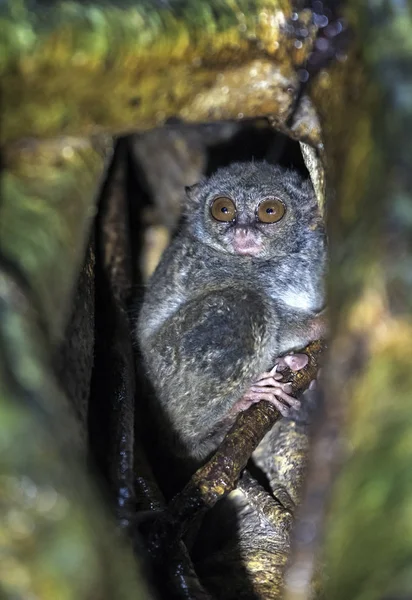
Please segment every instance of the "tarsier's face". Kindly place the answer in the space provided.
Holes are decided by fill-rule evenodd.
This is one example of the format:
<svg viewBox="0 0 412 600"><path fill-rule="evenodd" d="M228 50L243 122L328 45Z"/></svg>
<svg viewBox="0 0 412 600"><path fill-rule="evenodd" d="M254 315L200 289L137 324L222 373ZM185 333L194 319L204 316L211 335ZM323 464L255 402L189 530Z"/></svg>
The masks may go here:
<svg viewBox="0 0 412 600"><path fill-rule="evenodd" d="M263 258L268 258L298 251L302 232L314 227L318 218L315 195L309 181L302 179L298 173L265 163L264 162L231 165L230 169L220 169L210 179L200 183L193 192L194 203L190 208L198 214L188 215L196 234L202 241L218 250L236 255Z"/></svg>
<svg viewBox="0 0 412 600"><path fill-rule="evenodd" d="M267 226L277 224L285 215L286 207L283 201L275 196L258 199L255 207L251 206L245 206L228 196L216 196L210 203L210 215L221 227L220 232L217 232L227 250L232 251L236 254L248 256L259 256L264 251L265 239L274 232Z"/></svg>

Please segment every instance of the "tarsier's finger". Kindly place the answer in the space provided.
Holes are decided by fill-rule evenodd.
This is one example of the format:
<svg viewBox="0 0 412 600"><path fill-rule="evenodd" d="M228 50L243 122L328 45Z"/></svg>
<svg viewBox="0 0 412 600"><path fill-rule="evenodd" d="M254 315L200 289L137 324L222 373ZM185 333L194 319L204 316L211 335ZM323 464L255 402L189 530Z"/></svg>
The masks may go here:
<svg viewBox="0 0 412 600"><path fill-rule="evenodd" d="M253 387L274 387L283 389L287 392L290 392L292 389L291 384L287 383L282 383L280 382L276 379L272 377L267 377L269 378L258 380L255 384L254 382Z"/></svg>
<svg viewBox="0 0 412 600"><path fill-rule="evenodd" d="M282 393L273 393L272 400L268 400L280 411L283 416L289 416L290 412L290 406L296 409L300 408L301 404L300 401L293 398L287 394L283 394L280 390L278 391Z"/></svg>
<svg viewBox="0 0 412 600"><path fill-rule="evenodd" d="M259 396L261 400L265 400L269 402L275 406L283 416L287 417L290 413L290 410L289 406L284 403L272 393L263 393Z"/></svg>
<svg viewBox="0 0 412 600"><path fill-rule="evenodd" d="M290 413L289 408L279 400L276 398L274 398L271 402L279 411L284 417L288 417Z"/></svg>
<svg viewBox="0 0 412 600"><path fill-rule="evenodd" d="M276 379L280 379L282 377L281 373L278 372L278 363L276 362L274 366L270 371L270 375L276 378Z"/></svg>
<svg viewBox="0 0 412 600"><path fill-rule="evenodd" d="M285 401L288 405L298 408L302 405L301 404L300 400L294 398L287 393L281 389L277 389L272 392L279 398L280 398Z"/></svg>
<svg viewBox="0 0 412 600"><path fill-rule="evenodd" d="M284 401L288 406L293 406L294 408L298 408L301 406L301 402L291 396L286 392L280 388L276 388L269 391L268 387L265 389L252 387L251 391L261 395L261 399L264 399L277 405L275 401L280 399Z"/></svg>
<svg viewBox="0 0 412 600"><path fill-rule="evenodd" d="M282 379L282 374L277 372L276 371L277 365L275 365L271 371L262 373L258 378L257 380L259 381L263 379L268 379L266 378L272 377L276 380L278 380Z"/></svg>
<svg viewBox="0 0 412 600"><path fill-rule="evenodd" d="M255 389L252 388L247 395L248 401L255 403L262 401L260 400L265 400L275 405L279 410L283 416L287 416L289 414L289 410L287 406L282 403L281 401L277 399L273 392L263 390L259 388ZM279 408L278 403L281 404L281 409Z"/></svg>
<svg viewBox="0 0 412 600"><path fill-rule="evenodd" d="M289 354L283 357L279 358L277 364L278 370L282 370L285 366L289 367L292 371L296 371L300 370L305 367L308 363L309 359L306 354L300 353L302 354Z"/></svg>

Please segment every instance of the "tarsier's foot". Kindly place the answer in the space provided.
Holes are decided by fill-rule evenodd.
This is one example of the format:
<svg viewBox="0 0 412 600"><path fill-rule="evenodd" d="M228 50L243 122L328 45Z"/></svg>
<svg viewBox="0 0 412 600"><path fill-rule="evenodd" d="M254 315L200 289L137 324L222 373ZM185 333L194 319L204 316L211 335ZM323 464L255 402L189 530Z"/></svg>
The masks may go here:
<svg viewBox="0 0 412 600"><path fill-rule="evenodd" d="M290 383L281 383L282 376L281 371L288 367L293 371L297 371L305 367L308 362L308 357L304 354L290 354L276 360L276 364L271 371L263 373L259 376L257 380L242 397L233 406L232 411L236 413L245 410L255 403L265 400L273 404L283 416L288 416L290 407L299 408L301 404L300 401L291 396L292 387Z"/></svg>

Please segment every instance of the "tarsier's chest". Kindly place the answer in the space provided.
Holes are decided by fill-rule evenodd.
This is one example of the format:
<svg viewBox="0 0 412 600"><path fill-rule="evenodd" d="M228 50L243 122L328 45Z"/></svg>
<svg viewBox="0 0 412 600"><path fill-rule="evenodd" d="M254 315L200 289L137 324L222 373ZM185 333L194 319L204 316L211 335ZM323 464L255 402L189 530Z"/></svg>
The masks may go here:
<svg viewBox="0 0 412 600"><path fill-rule="evenodd" d="M306 313L318 312L322 308L323 304L321 297L320 290L314 289L310 285L306 286L301 285L301 286L288 286L281 295L279 299L290 308L297 311L302 311Z"/></svg>

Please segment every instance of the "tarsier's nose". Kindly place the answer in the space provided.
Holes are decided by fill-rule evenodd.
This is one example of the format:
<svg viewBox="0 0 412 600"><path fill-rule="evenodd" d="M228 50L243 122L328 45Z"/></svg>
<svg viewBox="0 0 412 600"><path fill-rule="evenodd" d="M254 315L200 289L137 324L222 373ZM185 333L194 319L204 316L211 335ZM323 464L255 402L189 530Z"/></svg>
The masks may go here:
<svg viewBox="0 0 412 600"><path fill-rule="evenodd" d="M246 237L248 232L246 226L237 226L236 229L236 234L240 237Z"/></svg>
<svg viewBox="0 0 412 600"><path fill-rule="evenodd" d="M240 254L246 255L255 256L260 252L262 245L261 241L257 232L253 230L254 229L247 225L236 225L234 229L233 247L236 252Z"/></svg>
<svg viewBox="0 0 412 600"><path fill-rule="evenodd" d="M251 231L249 227L246 225L237 225L235 228L235 233L236 237L241 238L245 238L251 235Z"/></svg>

